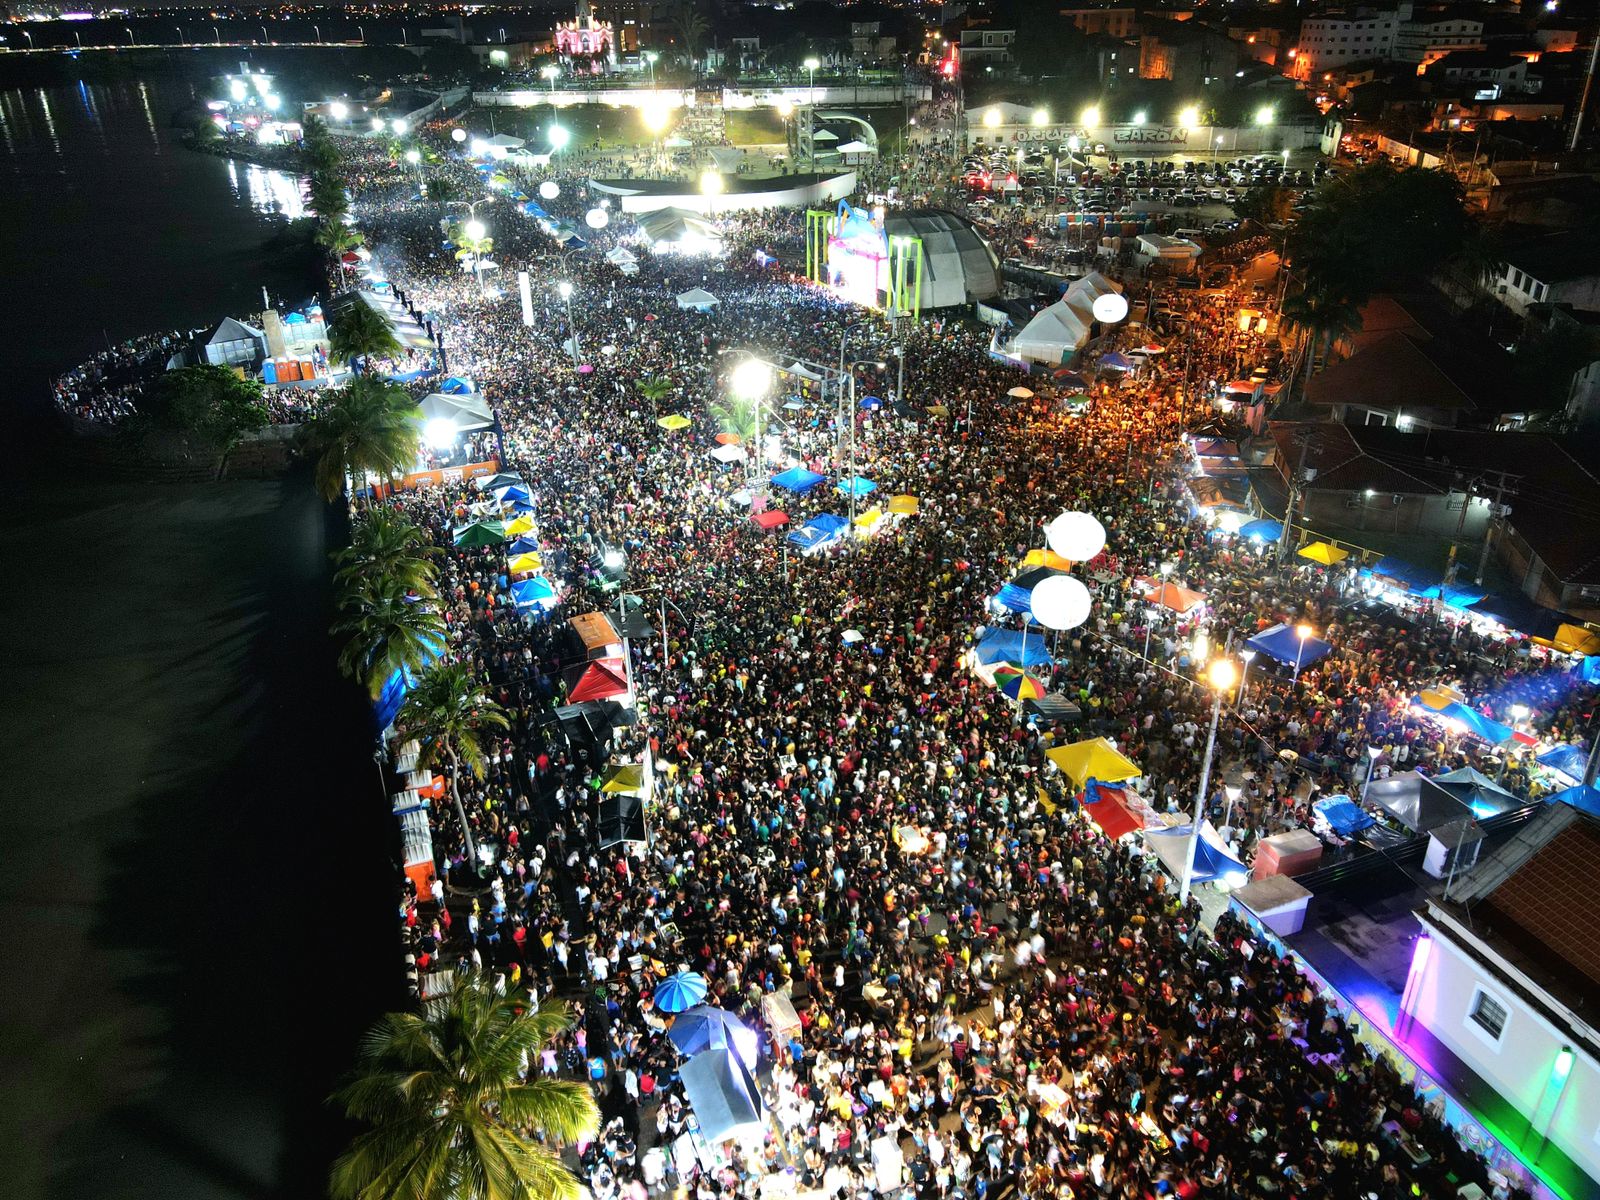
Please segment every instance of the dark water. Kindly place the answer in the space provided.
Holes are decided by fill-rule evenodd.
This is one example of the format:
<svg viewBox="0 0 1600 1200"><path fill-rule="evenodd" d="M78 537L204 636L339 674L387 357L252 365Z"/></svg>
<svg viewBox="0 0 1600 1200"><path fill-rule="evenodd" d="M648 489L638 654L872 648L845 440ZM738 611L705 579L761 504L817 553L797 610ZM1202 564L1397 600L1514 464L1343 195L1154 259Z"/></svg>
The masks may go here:
<svg viewBox="0 0 1600 1200"><path fill-rule="evenodd" d="M0 1002L0 1177L16 1200L196 1200L215 1197L306 1200L323 1194L327 1163L346 1134L323 1103L364 1026L400 998L392 899L394 828L379 791L363 701L333 670L327 554L341 531L304 479L153 485L103 479L64 441L11 434L0 472L0 727L8 783L0 811L0 920L5 954ZM301 267L264 258L258 248L278 219L248 171L174 147L162 126L163 106L182 98L136 86L1 95L0 250L10 270L0 300L7 321L6 398L14 403L102 337L245 311L263 283L290 296L306 286Z"/></svg>
<svg viewBox="0 0 1600 1200"><path fill-rule="evenodd" d="M18 401L36 399L47 379L111 341L158 328L191 327L261 309L261 292L298 302L310 293L310 263L305 253L289 253L275 241L288 217L300 216L300 190L293 176L186 150L169 124L173 113L194 99L192 85L175 80L0 90L0 254L10 286L0 289L0 325L13 332L7 339L7 377Z"/></svg>

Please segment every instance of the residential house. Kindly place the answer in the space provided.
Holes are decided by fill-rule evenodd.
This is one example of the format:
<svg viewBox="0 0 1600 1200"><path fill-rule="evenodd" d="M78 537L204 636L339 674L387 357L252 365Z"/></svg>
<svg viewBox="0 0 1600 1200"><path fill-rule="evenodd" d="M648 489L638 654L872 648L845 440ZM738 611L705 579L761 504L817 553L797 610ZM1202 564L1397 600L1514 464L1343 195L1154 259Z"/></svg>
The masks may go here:
<svg viewBox="0 0 1600 1200"><path fill-rule="evenodd" d="M1457 50L1446 54L1427 65L1426 74L1431 78L1439 78L1451 83L1471 83L1480 91L1497 89L1489 98L1496 98L1504 92L1525 92L1538 90L1539 80L1530 79L1528 59L1522 55L1496 50Z"/></svg>
<svg viewBox="0 0 1600 1200"><path fill-rule="evenodd" d="M1425 65L1456 50L1480 50L1485 48L1483 19L1466 12L1447 10L1416 12L1410 19L1402 21L1397 31L1393 57L1399 62Z"/></svg>
<svg viewBox="0 0 1600 1200"><path fill-rule="evenodd" d="M1104 35L1121 40L1137 37L1139 26L1139 10L1132 6L1064 8L1059 10L1060 16L1070 21L1079 31L1088 36Z"/></svg>
<svg viewBox="0 0 1600 1200"><path fill-rule="evenodd" d="M1505 305L1520 315L1525 315L1530 305L1545 303L1570 306L1574 309L1587 312L1600 312L1600 235L1586 226L1534 238L1509 246L1505 253L1505 269L1496 281L1495 293Z"/></svg>
<svg viewBox="0 0 1600 1200"><path fill-rule="evenodd" d="M1232 80L1243 64L1250 61L1240 44L1222 32L1195 21L1146 20L1140 38L1139 77L1145 79L1164 79L1172 81L1180 94L1195 94L1202 88L1220 80Z"/></svg>

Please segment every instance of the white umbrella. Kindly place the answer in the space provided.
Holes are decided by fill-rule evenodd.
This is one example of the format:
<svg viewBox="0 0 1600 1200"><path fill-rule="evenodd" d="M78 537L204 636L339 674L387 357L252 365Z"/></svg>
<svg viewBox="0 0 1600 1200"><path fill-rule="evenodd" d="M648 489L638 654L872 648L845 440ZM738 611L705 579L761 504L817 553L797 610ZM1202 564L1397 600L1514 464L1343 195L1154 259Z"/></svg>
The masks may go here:
<svg viewBox="0 0 1600 1200"><path fill-rule="evenodd" d="M813 141L838 141L838 136L825 129L816 131L813 135Z"/></svg>
<svg viewBox="0 0 1600 1200"><path fill-rule="evenodd" d="M842 154L877 154L877 148L859 140L853 140L838 147L838 151ZM819 140L822 135L818 134Z"/></svg>

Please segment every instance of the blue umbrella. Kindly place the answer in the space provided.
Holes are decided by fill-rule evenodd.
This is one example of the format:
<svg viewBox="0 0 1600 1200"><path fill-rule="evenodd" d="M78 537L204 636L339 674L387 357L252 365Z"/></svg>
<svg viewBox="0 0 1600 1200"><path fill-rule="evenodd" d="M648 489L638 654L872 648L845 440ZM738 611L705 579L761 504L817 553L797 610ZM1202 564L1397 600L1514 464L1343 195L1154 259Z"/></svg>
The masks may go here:
<svg viewBox="0 0 1600 1200"><path fill-rule="evenodd" d="M664 1012L673 1013L683 1012L693 1007L703 1000L707 992L707 984L703 977L692 971L681 971L658 984L653 995L656 1008Z"/></svg>
<svg viewBox="0 0 1600 1200"><path fill-rule="evenodd" d="M880 409L883 405L882 399L878 397L869 395L860 399L859 403L859 407L864 410L873 411Z"/></svg>
<svg viewBox="0 0 1600 1200"><path fill-rule="evenodd" d="M668 1031L668 1037L682 1054L689 1056L708 1050L732 1049L750 1070L755 1068L758 1055L759 1035L725 1010L699 1004L679 1014Z"/></svg>

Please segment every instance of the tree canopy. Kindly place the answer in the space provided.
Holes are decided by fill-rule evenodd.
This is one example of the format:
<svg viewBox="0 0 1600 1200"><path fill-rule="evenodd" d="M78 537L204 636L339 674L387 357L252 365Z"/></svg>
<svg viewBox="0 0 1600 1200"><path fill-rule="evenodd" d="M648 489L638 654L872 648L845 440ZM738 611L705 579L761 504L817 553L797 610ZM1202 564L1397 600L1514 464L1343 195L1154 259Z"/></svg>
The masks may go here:
<svg viewBox="0 0 1600 1200"><path fill-rule="evenodd" d="M145 416L160 428L196 436L222 452L230 450L244 434L263 428L270 420L260 384L253 380L240 378L232 369L214 365L201 365L166 371L146 396L141 407Z"/></svg>

